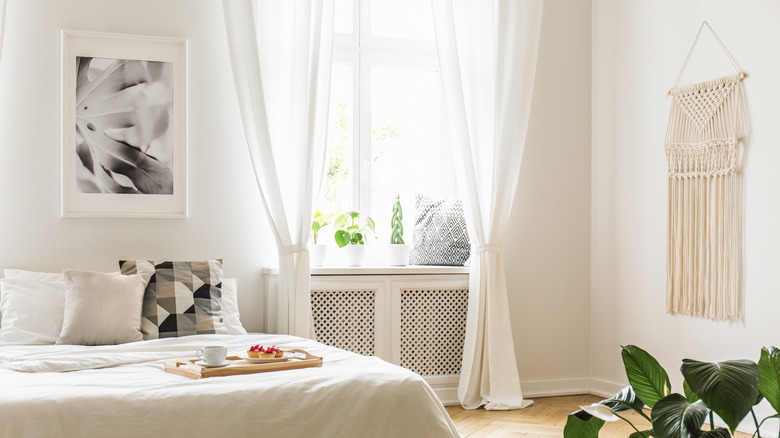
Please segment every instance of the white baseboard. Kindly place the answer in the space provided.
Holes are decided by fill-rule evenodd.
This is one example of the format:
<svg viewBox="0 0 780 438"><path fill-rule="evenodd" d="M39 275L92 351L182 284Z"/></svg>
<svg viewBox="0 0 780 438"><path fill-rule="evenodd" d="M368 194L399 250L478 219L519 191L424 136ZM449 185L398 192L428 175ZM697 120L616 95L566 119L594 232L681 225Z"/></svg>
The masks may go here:
<svg viewBox="0 0 780 438"><path fill-rule="evenodd" d="M424 376L424 378L434 391L444 406L454 406L460 404L457 395L457 389L459 381L459 375L454 375L450 376Z"/></svg>
<svg viewBox="0 0 780 438"><path fill-rule="evenodd" d="M521 386L524 398L556 396L582 394L586 394L590 392L590 378L581 378L551 379L525 381L521 381Z"/></svg>
<svg viewBox="0 0 780 438"><path fill-rule="evenodd" d="M566 379L554 379L523 381L521 383L524 398L585 394L590 393L590 379L586 378L570 378ZM429 376L425 378L434 390L434 391L445 406L449 406L460 405L457 396L458 376Z"/></svg>
<svg viewBox="0 0 780 438"><path fill-rule="evenodd" d="M460 405L457 395L457 387L452 388L434 388L434 390L444 406L456 406Z"/></svg>
<svg viewBox="0 0 780 438"><path fill-rule="evenodd" d="M613 396L627 385L624 383L619 383L606 380L602 379L590 378L590 394L603 397L608 398Z"/></svg>

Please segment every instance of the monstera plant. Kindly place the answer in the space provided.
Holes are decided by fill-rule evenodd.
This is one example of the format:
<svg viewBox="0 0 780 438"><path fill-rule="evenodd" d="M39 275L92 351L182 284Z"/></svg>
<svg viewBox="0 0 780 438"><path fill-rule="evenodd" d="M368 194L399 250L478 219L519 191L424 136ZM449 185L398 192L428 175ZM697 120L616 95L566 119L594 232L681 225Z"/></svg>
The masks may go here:
<svg viewBox="0 0 780 438"><path fill-rule="evenodd" d="M622 348L622 356L628 380L630 384L611 398L586 406L569 415L564 431L564 438L586 438L597 437L605 421L626 421L636 430L629 438L651 437L664 438L729 438L746 415L751 414L755 428L755 435L760 436L760 427L767 419L780 417L778 413L759 421L752 407L765 398L776 412L780 412L780 351L775 347L763 347L758 364L749 360L735 360L713 363L685 359L680 369L684 377L683 393L673 393L668 375L655 358L642 349L631 344ZM637 426L620 414L627 411L634 411L643 417L648 424ZM726 424L727 428L715 427L713 413L718 415ZM644 405L651 409L649 417L643 410ZM702 429L706 421L710 426Z"/></svg>
<svg viewBox="0 0 780 438"><path fill-rule="evenodd" d="M76 153L81 164L77 170L77 183L81 193L126 193L173 194L171 114L173 97L172 88L172 67L169 63L133 60L114 60L86 57L78 57L75 118L76 122Z"/></svg>

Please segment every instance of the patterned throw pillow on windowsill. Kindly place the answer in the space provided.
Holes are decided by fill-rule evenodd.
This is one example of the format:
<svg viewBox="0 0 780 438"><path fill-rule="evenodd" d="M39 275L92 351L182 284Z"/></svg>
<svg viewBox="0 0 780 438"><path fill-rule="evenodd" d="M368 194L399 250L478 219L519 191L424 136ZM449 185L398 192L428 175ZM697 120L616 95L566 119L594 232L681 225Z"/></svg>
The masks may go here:
<svg viewBox="0 0 780 438"><path fill-rule="evenodd" d="M413 242L409 259L411 265L430 265L463 266L470 256L470 244L464 212L461 201L451 198L434 199L425 195L416 194L416 209L417 213L413 231Z"/></svg>

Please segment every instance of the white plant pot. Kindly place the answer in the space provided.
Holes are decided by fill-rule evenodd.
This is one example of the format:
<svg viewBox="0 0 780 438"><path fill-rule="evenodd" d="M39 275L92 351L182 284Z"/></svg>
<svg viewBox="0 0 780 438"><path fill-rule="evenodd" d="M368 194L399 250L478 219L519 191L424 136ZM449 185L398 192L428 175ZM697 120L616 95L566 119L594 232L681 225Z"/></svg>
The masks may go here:
<svg viewBox="0 0 780 438"><path fill-rule="evenodd" d="M391 266L405 266L408 264L409 250L409 244L390 244L387 248L387 264Z"/></svg>
<svg viewBox="0 0 780 438"><path fill-rule="evenodd" d="M365 245L356 244L358 245L348 245L341 249L344 253L344 258L346 265L351 266L362 266L365 255Z"/></svg>
<svg viewBox="0 0 780 438"><path fill-rule="evenodd" d="M324 244L313 244L310 248L310 265L313 267L320 267L324 265L326 255L328 246Z"/></svg>

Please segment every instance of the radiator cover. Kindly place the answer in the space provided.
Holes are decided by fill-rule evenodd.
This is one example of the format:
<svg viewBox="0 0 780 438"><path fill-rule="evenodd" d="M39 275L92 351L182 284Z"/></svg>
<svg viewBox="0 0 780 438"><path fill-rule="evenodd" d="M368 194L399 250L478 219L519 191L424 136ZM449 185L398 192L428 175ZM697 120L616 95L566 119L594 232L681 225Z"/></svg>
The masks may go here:
<svg viewBox="0 0 780 438"><path fill-rule="evenodd" d="M311 290L312 313L317 341L329 345L365 355L375 355L375 290Z"/></svg>
<svg viewBox="0 0 780 438"><path fill-rule="evenodd" d="M454 375L460 373L465 333L468 302L468 289L401 289L401 342L400 365L425 376L440 375Z"/></svg>

